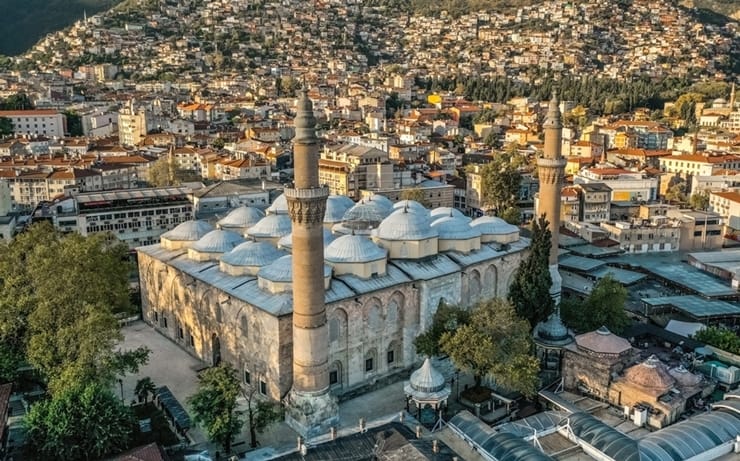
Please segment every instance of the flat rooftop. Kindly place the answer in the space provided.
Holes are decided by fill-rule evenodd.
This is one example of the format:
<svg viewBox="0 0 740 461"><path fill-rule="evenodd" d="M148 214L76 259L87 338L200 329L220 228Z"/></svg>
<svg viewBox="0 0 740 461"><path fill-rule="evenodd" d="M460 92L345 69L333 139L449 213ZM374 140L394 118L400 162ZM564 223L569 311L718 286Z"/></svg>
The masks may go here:
<svg viewBox="0 0 740 461"><path fill-rule="evenodd" d="M640 299L649 308L652 313L663 308L671 308L680 312L694 319L699 320L714 318L731 317L740 316L740 306L725 301L708 299L693 295L683 296L649 297Z"/></svg>

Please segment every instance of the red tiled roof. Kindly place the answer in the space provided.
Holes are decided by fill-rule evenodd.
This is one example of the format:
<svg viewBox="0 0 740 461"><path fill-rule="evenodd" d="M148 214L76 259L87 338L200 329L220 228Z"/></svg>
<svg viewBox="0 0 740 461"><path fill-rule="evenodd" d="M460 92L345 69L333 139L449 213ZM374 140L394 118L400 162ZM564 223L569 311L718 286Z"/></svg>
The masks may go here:
<svg viewBox="0 0 740 461"><path fill-rule="evenodd" d="M157 443L150 443L150 444L135 448L117 456L112 458L109 458L108 461L166 461L167 459Z"/></svg>
<svg viewBox="0 0 740 461"><path fill-rule="evenodd" d="M733 202L740 203L740 193L732 191L728 192L712 192L712 195L714 195L728 200Z"/></svg>
<svg viewBox="0 0 740 461"><path fill-rule="evenodd" d="M43 109L45 110L0 110L0 117L6 116L35 116L52 115L56 115L60 113L55 110L49 110Z"/></svg>

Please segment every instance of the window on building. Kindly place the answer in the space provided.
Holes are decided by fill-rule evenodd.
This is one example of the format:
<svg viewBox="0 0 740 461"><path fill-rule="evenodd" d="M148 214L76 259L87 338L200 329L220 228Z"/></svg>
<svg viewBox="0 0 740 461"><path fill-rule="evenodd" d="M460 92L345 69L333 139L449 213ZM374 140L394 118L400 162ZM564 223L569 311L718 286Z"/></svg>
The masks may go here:
<svg viewBox="0 0 740 461"><path fill-rule="evenodd" d="M261 380L259 384L260 393L263 395L267 395L267 386L265 382Z"/></svg>
<svg viewBox="0 0 740 461"><path fill-rule="evenodd" d="M159 315L157 311L154 311L153 314L154 321L157 322L159 321Z"/></svg>
<svg viewBox="0 0 740 461"><path fill-rule="evenodd" d="M331 370L329 374L329 383L330 385L334 385L338 383L338 371L336 370Z"/></svg>
<svg viewBox="0 0 740 461"><path fill-rule="evenodd" d="M184 339L184 331L182 327L178 327L178 338L180 339Z"/></svg>
<svg viewBox="0 0 740 461"><path fill-rule="evenodd" d="M390 364L394 363L395 357L395 355L394 350L389 350L387 353L387 363Z"/></svg>
<svg viewBox="0 0 740 461"><path fill-rule="evenodd" d="M373 357L369 357L365 359L365 371L368 372L373 371L374 367L374 362Z"/></svg>
<svg viewBox="0 0 740 461"><path fill-rule="evenodd" d="M248 320L246 316L247 315L242 315L240 321L240 327L241 333L243 337L247 337L248 335Z"/></svg>
<svg viewBox="0 0 740 461"><path fill-rule="evenodd" d="M247 384L251 384L251 372L245 369L244 372L244 382Z"/></svg>
<svg viewBox="0 0 740 461"><path fill-rule="evenodd" d="M189 340L189 344L191 347L195 347L195 340L193 336L190 332L188 332Z"/></svg>
<svg viewBox="0 0 740 461"><path fill-rule="evenodd" d="M162 327L164 328L168 328L168 323L166 315L163 314L162 317Z"/></svg>

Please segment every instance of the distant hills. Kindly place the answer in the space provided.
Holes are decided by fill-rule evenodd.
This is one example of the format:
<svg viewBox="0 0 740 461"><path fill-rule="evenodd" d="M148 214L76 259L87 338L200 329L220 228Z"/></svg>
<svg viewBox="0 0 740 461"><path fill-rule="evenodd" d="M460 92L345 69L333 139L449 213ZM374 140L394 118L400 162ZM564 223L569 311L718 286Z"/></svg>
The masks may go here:
<svg viewBox="0 0 740 461"><path fill-rule="evenodd" d="M84 11L89 15L108 9L116 4L121 0L0 0L0 10L2 10L2 21L0 21L0 54L9 55L20 54L33 45L46 34L66 27L83 17Z"/></svg>
<svg viewBox="0 0 740 461"><path fill-rule="evenodd" d="M1 0L3 16L0 22L0 55L16 55L22 53L33 45L46 34L66 27L83 17L85 11L90 15L111 8L123 0ZM489 10L502 11L537 2L540 0L365 0L366 5L387 6L389 11L400 12L410 12L424 14L435 14L445 10L454 15L461 14L468 11ZM740 0L673 0L686 7L699 9L699 16L702 21L720 23L730 17L740 20ZM629 3L633 0L616 0L620 2Z"/></svg>

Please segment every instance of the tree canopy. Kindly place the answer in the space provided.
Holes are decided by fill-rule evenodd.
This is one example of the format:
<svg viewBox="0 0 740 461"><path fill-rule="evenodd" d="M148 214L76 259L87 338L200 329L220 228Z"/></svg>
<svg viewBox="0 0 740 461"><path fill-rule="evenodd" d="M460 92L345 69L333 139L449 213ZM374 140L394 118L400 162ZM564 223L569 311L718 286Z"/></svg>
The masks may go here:
<svg viewBox="0 0 740 461"><path fill-rule="evenodd" d="M247 421L250 433L250 444L251 448L256 448L259 444L257 437L258 433L263 433L268 427L274 423L282 420L284 416L284 409L280 403L262 399L257 396L257 389L252 387L243 393L247 403Z"/></svg>
<svg viewBox="0 0 740 461"><path fill-rule="evenodd" d="M149 166L147 173L147 180L149 184L155 187L175 186L180 184L185 181L198 180L199 178L189 171L179 168L165 156Z"/></svg>
<svg viewBox="0 0 740 461"><path fill-rule="evenodd" d="M532 236L529 254L516 271L514 279L509 289L509 299L514 306L518 315L528 320L533 329L538 323L547 319L554 309L554 302L550 295L550 288L552 284L548 262L551 243L551 233L548 227L548 223L544 216L532 221Z"/></svg>
<svg viewBox="0 0 740 461"><path fill-rule="evenodd" d="M703 191L691 195L689 198L689 203L692 209L697 210L705 211L709 206L709 194L707 191Z"/></svg>
<svg viewBox="0 0 740 461"><path fill-rule="evenodd" d="M417 202L421 204L426 207L430 206L429 205L425 196L424 189L420 187L411 187L402 190L400 196L401 200L412 200Z"/></svg>
<svg viewBox="0 0 740 461"><path fill-rule="evenodd" d="M86 385L76 385L68 388L48 400L41 401L33 405L25 420L27 445L40 459L55 460L83 460L96 459L123 451L127 448L133 431L134 418L129 408L125 406L113 394L109 387L98 383L91 383Z"/></svg>
<svg viewBox="0 0 740 461"><path fill-rule="evenodd" d="M468 323L470 319L470 311L457 306L441 303L438 308L433 317L432 323L428 329L417 337L414 342L417 352L422 355L433 356L440 354L440 339L445 332L453 332L459 327Z"/></svg>
<svg viewBox="0 0 740 461"><path fill-rule="evenodd" d="M199 384L196 393L190 397L188 401L190 405L196 422L203 425L211 441L220 444L226 453L230 453L233 439L240 431L244 423L237 409L237 398L241 391L239 380L235 369L226 363L221 363L219 366L207 369L199 377Z"/></svg>
<svg viewBox="0 0 740 461"><path fill-rule="evenodd" d="M78 383L93 383L110 384L117 375L134 371L147 360L149 351L144 347L124 352L115 350L117 343L122 339L115 314L130 310L128 278L131 266L127 261L129 248L102 233L83 238L80 234L60 235L47 223L35 224L11 242L0 246L0 372L0 379L10 381L14 379L13 372L24 359L39 371L53 394Z"/></svg>
<svg viewBox="0 0 740 461"><path fill-rule="evenodd" d="M536 393L538 381L539 361L531 355L532 341L528 322L517 315L512 304L502 299L493 299L476 305L472 311L469 323L461 326L452 331L444 332L440 340L441 350L448 354L455 365L473 374L476 381L476 386L480 386L484 375L495 381L496 385L508 390L517 391L529 397Z"/></svg>
<svg viewBox="0 0 740 461"><path fill-rule="evenodd" d="M519 189L521 181L521 175L513 161L512 155L508 153L502 153L495 156L493 161L483 166L481 170L481 185L482 201L484 206L494 209L501 213L505 210L516 206Z"/></svg>
<svg viewBox="0 0 740 461"><path fill-rule="evenodd" d="M740 337L733 331L724 327L708 326L698 331L694 336L696 340L710 345L733 354L740 354Z"/></svg>
<svg viewBox="0 0 740 461"><path fill-rule="evenodd" d="M561 315L564 322L569 326L579 332L585 332L592 331L604 326L613 332L619 334L630 324L630 320L624 308L627 297L627 290L609 273L608 275L597 282L588 297L582 301L575 298L570 298L562 302L561 309Z"/></svg>

